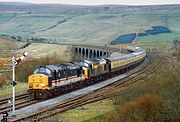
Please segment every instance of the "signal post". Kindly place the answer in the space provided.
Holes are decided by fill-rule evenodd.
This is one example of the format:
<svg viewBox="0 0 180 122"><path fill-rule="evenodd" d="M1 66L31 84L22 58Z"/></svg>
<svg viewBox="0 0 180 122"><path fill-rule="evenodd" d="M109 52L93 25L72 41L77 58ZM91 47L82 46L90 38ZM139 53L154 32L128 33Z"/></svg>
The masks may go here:
<svg viewBox="0 0 180 122"><path fill-rule="evenodd" d="M12 84L13 88L12 99L12 116L15 116L15 85L17 85L16 81L15 80L15 69L16 65L18 65L26 56L27 58L28 53L26 52L24 52L22 56L20 58L16 59L14 58L16 57L12 57Z"/></svg>

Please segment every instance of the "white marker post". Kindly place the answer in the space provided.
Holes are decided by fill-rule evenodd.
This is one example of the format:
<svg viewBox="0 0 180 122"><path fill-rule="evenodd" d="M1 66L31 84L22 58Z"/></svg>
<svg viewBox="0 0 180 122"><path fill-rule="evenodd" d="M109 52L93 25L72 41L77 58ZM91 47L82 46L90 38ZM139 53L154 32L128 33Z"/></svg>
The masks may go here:
<svg viewBox="0 0 180 122"><path fill-rule="evenodd" d="M27 52L24 52L22 56L16 60L15 57L12 57L12 81L13 89L12 102L12 115L15 116L15 112L14 114L15 110L15 85L17 84L15 80L15 66L19 64L28 54Z"/></svg>
<svg viewBox="0 0 180 122"><path fill-rule="evenodd" d="M13 57L12 60L12 81L13 89L12 102L12 111L14 116L15 106L15 86L17 83L15 81L15 67L17 63L15 59L15 57Z"/></svg>

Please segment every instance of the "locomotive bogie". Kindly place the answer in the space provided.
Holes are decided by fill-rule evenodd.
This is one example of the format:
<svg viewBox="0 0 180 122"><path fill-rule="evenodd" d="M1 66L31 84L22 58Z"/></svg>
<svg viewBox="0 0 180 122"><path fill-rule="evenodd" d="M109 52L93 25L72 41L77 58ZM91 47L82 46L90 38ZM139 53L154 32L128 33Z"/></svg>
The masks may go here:
<svg viewBox="0 0 180 122"><path fill-rule="evenodd" d="M48 98L48 90L38 89L29 89L28 92L30 98L35 99L44 99Z"/></svg>

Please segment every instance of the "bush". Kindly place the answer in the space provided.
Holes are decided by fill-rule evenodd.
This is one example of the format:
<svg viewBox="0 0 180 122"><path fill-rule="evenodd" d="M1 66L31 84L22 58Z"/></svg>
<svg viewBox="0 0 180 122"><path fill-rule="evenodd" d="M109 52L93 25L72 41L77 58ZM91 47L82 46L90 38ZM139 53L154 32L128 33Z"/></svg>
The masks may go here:
<svg viewBox="0 0 180 122"><path fill-rule="evenodd" d="M125 104L121 107L122 106L118 106L115 112L109 114L105 120L105 122L153 122L160 119L160 107L162 104L162 103L159 97L155 95L147 94L146 94L142 96L137 98L134 100Z"/></svg>
<svg viewBox="0 0 180 122"><path fill-rule="evenodd" d="M55 54L51 56L49 56L42 58L31 60L29 60L22 62L18 65L17 64L16 71L16 80L19 81L23 82L27 82L28 78L28 76L30 76L35 69L40 66L52 64L60 64L65 62L60 58L62 57L60 57Z"/></svg>

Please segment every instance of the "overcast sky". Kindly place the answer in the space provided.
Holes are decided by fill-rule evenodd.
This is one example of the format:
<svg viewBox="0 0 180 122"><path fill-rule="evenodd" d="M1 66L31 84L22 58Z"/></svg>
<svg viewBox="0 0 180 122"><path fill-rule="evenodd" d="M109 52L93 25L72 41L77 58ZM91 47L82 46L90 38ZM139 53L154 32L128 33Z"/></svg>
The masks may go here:
<svg viewBox="0 0 180 122"><path fill-rule="evenodd" d="M180 4L180 0L0 0L0 1L9 2L20 2L37 3L52 3L67 4L84 5L93 5L110 4L116 4L133 5L154 5L159 4L157 5L162 4Z"/></svg>

